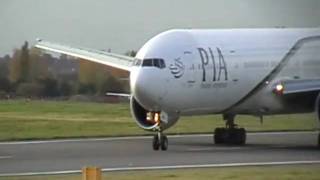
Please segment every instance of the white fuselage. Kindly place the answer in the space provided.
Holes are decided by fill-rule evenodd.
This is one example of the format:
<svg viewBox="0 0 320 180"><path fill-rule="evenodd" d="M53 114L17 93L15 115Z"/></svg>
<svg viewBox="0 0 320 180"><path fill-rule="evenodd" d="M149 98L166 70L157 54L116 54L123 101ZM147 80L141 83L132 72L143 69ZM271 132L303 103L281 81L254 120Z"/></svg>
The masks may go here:
<svg viewBox="0 0 320 180"><path fill-rule="evenodd" d="M287 112L270 90L272 85L280 79L312 79L320 77L320 29L231 29L229 30L173 30L162 33L148 41L137 54L136 58L142 60L146 59L159 58L164 59L166 67L162 69L150 66L134 66L131 72L131 89L133 95L143 107L150 111L156 111L175 112L183 115L221 113L228 111L233 111L239 113L262 113L266 109L271 113ZM310 42L300 42L306 38L311 38ZM286 58L286 64L282 65Z"/></svg>

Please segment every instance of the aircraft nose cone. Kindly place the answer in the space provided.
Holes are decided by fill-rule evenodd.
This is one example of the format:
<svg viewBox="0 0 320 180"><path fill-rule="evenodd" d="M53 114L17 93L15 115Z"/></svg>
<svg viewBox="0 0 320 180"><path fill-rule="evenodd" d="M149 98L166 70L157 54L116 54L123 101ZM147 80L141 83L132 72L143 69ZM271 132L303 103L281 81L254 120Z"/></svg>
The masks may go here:
<svg viewBox="0 0 320 180"><path fill-rule="evenodd" d="M157 107L159 107L160 100L162 97L163 86L159 77L155 72L150 69L151 70L141 70L138 72L132 72L131 77L130 75L131 81L130 79L131 85L131 90L133 95L137 100L142 105L146 108L152 110L157 109Z"/></svg>

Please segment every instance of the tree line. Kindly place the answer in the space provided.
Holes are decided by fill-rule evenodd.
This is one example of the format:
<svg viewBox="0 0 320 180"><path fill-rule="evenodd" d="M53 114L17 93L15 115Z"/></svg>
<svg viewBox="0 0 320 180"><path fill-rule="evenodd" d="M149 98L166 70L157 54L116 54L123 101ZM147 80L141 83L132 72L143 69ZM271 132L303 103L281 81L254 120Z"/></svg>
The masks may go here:
<svg viewBox="0 0 320 180"><path fill-rule="evenodd" d="M0 97L3 98L17 97L40 98L66 97L78 94L104 96L106 92L129 92L128 72L127 72L84 60L80 59L76 59L63 55L56 57L49 54L43 53L37 48L30 48L27 41L19 48L14 50L12 56L7 55L3 57L0 57ZM129 51L125 54L133 56L135 55L135 51Z"/></svg>

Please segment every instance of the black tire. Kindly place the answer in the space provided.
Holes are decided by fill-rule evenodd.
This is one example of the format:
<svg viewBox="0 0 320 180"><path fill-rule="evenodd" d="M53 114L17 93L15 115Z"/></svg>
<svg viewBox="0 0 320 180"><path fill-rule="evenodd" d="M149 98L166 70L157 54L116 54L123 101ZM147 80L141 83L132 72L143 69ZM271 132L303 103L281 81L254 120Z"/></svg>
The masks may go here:
<svg viewBox="0 0 320 180"><path fill-rule="evenodd" d="M232 144L237 145L244 145L246 141L246 132L244 128L240 128L238 129L234 129L230 130L229 142Z"/></svg>
<svg viewBox="0 0 320 180"><path fill-rule="evenodd" d="M239 138L238 145L245 145L246 141L246 130L244 128L240 128L239 130L238 128L238 134Z"/></svg>
<svg viewBox="0 0 320 180"><path fill-rule="evenodd" d="M224 143L224 135L226 132L225 128L216 128L214 132L214 143L216 144L220 144Z"/></svg>
<svg viewBox="0 0 320 180"><path fill-rule="evenodd" d="M159 150L160 146L159 138L158 135L154 135L153 140L153 145L152 143L153 147L153 151L154 149L155 151Z"/></svg>
<svg viewBox="0 0 320 180"><path fill-rule="evenodd" d="M240 138L239 135L238 129L230 129L229 132L228 140L227 140L229 144L233 145L237 145L238 143Z"/></svg>
<svg viewBox="0 0 320 180"><path fill-rule="evenodd" d="M166 151L168 148L168 140L167 136L163 135L162 137L161 135L160 141L161 149L162 151Z"/></svg>

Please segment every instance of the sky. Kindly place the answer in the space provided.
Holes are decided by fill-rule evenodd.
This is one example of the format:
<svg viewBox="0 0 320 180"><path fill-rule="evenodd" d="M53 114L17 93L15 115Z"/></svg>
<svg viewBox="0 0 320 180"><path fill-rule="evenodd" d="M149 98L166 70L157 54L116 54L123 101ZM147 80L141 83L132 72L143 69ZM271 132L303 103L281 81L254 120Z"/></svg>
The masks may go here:
<svg viewBox="0 0 320 180"><path fill-rule="evenodd" d="M28 41L32 45L36 38L41 38L49 41L102 50L110 49L114 52L119 53L123 53L129 50L137 50L149 39L161 32L169 29L180 28L251 28L288 27L320 27L320 0L156 0L62 0L0 0L0 56L7 54L11 54L14 48L20 48L24 41Z"/></svg>

